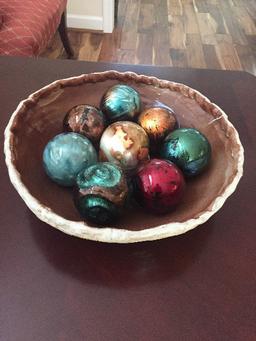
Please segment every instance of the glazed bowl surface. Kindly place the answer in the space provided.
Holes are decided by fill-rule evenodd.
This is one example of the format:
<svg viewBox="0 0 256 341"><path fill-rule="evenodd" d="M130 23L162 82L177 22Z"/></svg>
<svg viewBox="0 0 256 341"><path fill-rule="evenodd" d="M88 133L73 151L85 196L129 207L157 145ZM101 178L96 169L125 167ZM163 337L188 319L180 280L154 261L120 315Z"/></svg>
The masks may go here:
<svg viewBox="0 0 256 341"><path fill-rule="evenodd" d="M68 234L82 238L104 242L127 243L159 239L182 234L205 222L221 208L228 197L234 192L243 172L243 164L244 158L243 149L237 132L225 113L202 94L186 85L128 72L107 71L105 72L88 74L56 81L32 94L25 100L21 102L11 117L5 131L5 154L10 180L28 207L39 219ZM82 220L73 203L72 190L60 186L54 183L46 176L42 164L42 154L45 146L49 140L63 130L63 119L68 110L79 104L88 104L99 107L100 101L106 90L116 84L127 84L136 89L140 94L144 105L158 101L172 108L176 115L181 126L195 128L204 134L209 140L212 150L212 156L210 164L206 171L197 177L188 180L185 194L182 202L175 211L164 215L152 215L138 207L132 207L126 210L123 216L112 224L105 227L98 227Z"/></svg>

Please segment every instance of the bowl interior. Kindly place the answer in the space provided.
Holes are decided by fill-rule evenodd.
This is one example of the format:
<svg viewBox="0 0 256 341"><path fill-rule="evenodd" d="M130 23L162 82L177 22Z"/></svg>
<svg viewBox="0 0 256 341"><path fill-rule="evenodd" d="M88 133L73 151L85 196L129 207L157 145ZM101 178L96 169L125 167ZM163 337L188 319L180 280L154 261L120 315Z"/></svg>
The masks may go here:
<svg viewBox="0 0 256 341"><path fill-rule="evenodd" d="M42 164L42 155L44 147L51 138L62 131L62 122L67 111L76 104L87 104L98 106L103 93L114 84L125 83L132 86L141 94L143 103L149 103L157 100L171 107L175 112L182 127L193 127L202 132L208 139L212 148L212 158L209 166L205 172L197 177L187 181L187 187L183 201L174 212L159 216L152 215L138 207L128 208L119 220L113 223L112 227L133 230L139 230L173 222L183 222L189 219L198 217L204 210L210 210L215 198L221 195L223 191L232 181L236 174L239 148L231 128L225 122L225 118L216 119L207 108L203 109L195 99L188 97L185 93L135 81L131 79L124 82L114 79L108 79L87 83L83 81L65 82L60 86L55 86L34 96L32 100L26 102L16 116L11 129L13 134L12 143L12 154L13 162L21 177L22 181L29 191L40 203L64 218L75 221L82 221L73 203L72 189L64 188L55 184L46 176ZM222 115L216 108L216 115Z"/></svg>

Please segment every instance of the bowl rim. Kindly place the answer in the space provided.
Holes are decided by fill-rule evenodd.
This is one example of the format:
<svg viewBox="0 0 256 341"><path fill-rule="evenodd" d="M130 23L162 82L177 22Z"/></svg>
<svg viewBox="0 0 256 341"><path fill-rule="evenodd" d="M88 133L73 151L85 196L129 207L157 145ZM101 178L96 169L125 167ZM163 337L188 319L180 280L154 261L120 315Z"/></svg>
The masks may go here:
<svg viewBox="0 0 256 341"><path fill-rule="evenodd" d="M155 240L161 239L182 234L204 223L220 209L226 200L235 190L243 174L244 152L238 133L223 110L198 91L184 84L156 78L152 76L140 75L130 71L122 72L112 70L107 71L90 73L54 81L28 96L28 98L20 102L18 106L11 116L5 130L4 148L5 160L11 182L28 207L38 218L44 222L69 235L85 239L110 243L130 243ZM228 129L232 130L236 144L239 148L236 173L231 182L223 189L222 193L213 200L204 211L203 211L195 218L191 218L182 222L172 222L157 226L136 231L132 230L109 227L95 227L89 226L83 221L73 221L66 219L52 211L50 208L43 205L31 194L21 180L21 177L12 160L13 151L11 143L14 137L12 130L12 126L16 117L24 108L29 103L36 103L42 96L52 91L63 87L81 84L106 80L133 81L137 83L142 83L181 92L185 96L195 100L200 106L204 110L213 115L212 123L217 120L223 120Z"/></svg>

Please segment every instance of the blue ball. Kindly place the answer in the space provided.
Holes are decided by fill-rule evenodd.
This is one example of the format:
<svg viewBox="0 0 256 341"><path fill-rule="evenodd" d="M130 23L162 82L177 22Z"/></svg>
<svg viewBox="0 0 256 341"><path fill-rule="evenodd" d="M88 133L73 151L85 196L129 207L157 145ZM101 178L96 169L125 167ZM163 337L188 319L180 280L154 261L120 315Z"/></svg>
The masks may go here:
<svg viewBox="0 0 256 341"><path fill-rule="evenodd" d="M107 91L103 96L101 102L101 109L110 121L111 122L127 120L135 120L140 112L141 108L141 99L139 94L136 90L131 87L123 84L119 84L114 86L107 90Z"/></svg>
<svg viewBox="0 0 256 341"><path fill-rule="evenodd" d="M44 150L43 155L43 166L48 176L55 182L64 186L73 186L75 183L77 174L84 168L97 162L97 154L95 149L89 139L79 134L71 132L72 133L62 133L56 136L51 140L49 141Z"/></svg>

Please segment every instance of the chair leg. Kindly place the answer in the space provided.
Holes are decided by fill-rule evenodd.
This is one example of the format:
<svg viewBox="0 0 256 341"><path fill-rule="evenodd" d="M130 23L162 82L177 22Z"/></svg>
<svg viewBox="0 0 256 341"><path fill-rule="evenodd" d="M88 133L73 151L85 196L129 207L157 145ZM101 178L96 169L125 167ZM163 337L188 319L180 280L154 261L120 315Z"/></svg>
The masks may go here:
<svg viewBox="0 0 256 341"><path fill-rule="evenodd" d="M115 0L114 7L114 17L115 25L117 23L118 15L118 4L119 0Z"/></svg>
<svg viewBox="0 0 256 341"><path fill-rule="evenodd" d="M74 53L69 41L68 34L67 36L66 19L66 12L63 12L60 23L58 29L60 36L62 42L66 52L69 59L73 57L74 55Z"/></svg>

